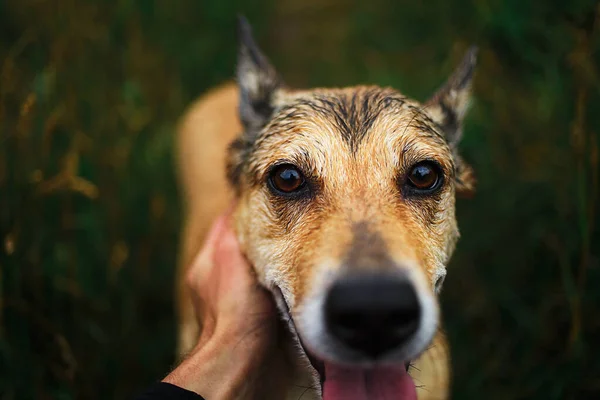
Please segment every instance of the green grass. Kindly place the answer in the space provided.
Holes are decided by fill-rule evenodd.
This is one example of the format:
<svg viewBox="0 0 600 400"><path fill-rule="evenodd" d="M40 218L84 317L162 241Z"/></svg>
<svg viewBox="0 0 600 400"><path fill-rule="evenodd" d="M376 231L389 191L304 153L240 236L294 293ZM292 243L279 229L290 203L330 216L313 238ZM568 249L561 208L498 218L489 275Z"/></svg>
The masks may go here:
<svg viewBox="0 0 600 400"><path fill-rule="evenodd" d="M392 85L422 101L440 85L471 42L481 46L474 106L469 116L462 148L464 156L474 166L479 182L476 197L458 201L462 237L443 292L445 321L451 340L455 378L452 392L457 399L584 399L600 393L600 364L595 344L600 333L600 293L596 288L600 273L598 136L600 132L600 7L597 1L447 0L413 1L292 0L247 2L237 1L95 0L2 0L0 12L0 399L92 399L125 398L168 371L173 361L175 333L172 285L181 219L172 151L174 125L188 103L208 88L231 77L235 60L234 14L244 12L256 28L258 39L291 86L370 84Z"/></svg>

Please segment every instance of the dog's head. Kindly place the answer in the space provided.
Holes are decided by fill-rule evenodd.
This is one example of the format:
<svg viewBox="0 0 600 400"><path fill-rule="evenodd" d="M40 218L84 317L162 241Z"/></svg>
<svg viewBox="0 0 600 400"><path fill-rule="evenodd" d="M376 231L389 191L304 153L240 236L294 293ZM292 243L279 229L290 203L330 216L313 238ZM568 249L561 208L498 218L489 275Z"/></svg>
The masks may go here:
<svg viewBox="0 0 600 400"><path fill-rule="evenodd" d="M293 90L286 86L252 39L249 26L241 20L238 77L241 96L239 110L245 131L230 147L228 175L238 197L236 224L240 241L263 284L282 295L281 306L288 308L304 347L317 358L330 362L367 366L408 362L424 350L436 332L438 321L437 294L444 280L447 265L459 235L455 215L455 194L474 189L471 170L458 155L457 147L461 134L461 122L467 108L476 51L471 50L449 80L428 102L421 104L389 88L365 86L336 89Z"/></svg>

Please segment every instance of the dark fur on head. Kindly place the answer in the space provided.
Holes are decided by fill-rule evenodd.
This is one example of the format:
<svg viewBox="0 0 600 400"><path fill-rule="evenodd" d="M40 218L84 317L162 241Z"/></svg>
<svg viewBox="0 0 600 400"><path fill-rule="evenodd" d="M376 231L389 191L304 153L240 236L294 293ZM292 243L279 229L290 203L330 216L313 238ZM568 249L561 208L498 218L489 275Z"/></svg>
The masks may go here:
<svg viewBox="0 0 600 400"><path fill-rule="evenodd" d="M393 89L375 87L359 88L350 95L334 90L315 90L313 96L294 97L286 95L294 92L285 87L279 75L255 42L250 25L243 16L238 16L238 45L237 79L240 90L239 115L245 130L231 145L228 162L228 177L234 188L238 188L243 171L260 139L268 134L269 127L281 128L285 124L292 125L295 120L300 120L310 113L317 113L334 120L339 131L353 152L368 134L371 126L383 110L407 107L415 114L410 124L433 138L438 138L448 144L454 154L456 184L457 192L468 194L474 190L474 179L472 170L461 158L456 149L462 134L462 121L467 110L477 55L477 47L471 47L457 68L443 86L421 108Z"/></svg>

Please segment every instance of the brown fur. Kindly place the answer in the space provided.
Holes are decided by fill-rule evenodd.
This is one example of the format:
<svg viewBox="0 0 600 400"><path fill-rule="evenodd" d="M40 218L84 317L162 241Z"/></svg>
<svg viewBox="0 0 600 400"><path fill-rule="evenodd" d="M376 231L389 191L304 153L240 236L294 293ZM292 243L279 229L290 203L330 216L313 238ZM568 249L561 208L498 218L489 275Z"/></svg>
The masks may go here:
<svg viewBox="0 0 600 400"><path fill-rule="evenodd" d="M186 268L197 254L215 217L225 211L234 197L226 180L226 154L230 143L238 136L242 129L237 113L238 89L234 84L227 84L208 93L193 105L180 124L177 147L179 177L183 190L186 212L185 224L182 236L177 284L177 306L180 323L179 329L178 354L183 357L196 343L199 331L185 279ZM273 344L271 360L263 373L270 383L263 393L259 390L256 399L268 399L279 400L284 398L295 399L316 399L314 390L306 390L314 384L314 380L303 364L299 365L298 349L287 340L285 333L281 333L278 343ZM248 391L254 391L261 387L260 382L249 382L249 386L255 386Z"/></svg>
<svg viewBox="0 0 600 400"><path fill-rule="evenodd" d="M435 158L441 165L450 184L456 179L456 168L449 146L426 114L419 110L418 104L401 97L390 89L359 87L344 89L315 90L308 92L292 92L278 100L287 104L265 128L264 133L245 149L235 145L231 162L242 164L229 168L243 170L242 179L232 174L239 196L239 206L236 221L242 243L250 259L266 265L274 255L284 274L291 270L292 285L290 289L299 304L320 259L326 257L339 260L344 258L351 247L353 224L369 221L370 228L382 236L392 259L416 261L429 277L436 265L446 263L458 236L454 215L454 185L448 184L435 197L411 198L407 201L402 200L398 181L416 161ZM282 161L292 162L303 170L314 187L314 199L289 201L270 195L264 184L269 166ZM386 106L373 110L367 115L353 116L354 109L370 101L374 103L386 102ZM361 127L351 131L350 126Z"/></svg>
<svg viewBox="0 0 600 400"><path fill-rule="evenodd" d="M262 139L264 145L248 164L251 179L242 184L236 217L237 227L243 247L252 261L274 253L280 262L281 273L290 275L297 303L301 305L312 271L310 266L325 254L332 258L344 259L353 239L352 235L354 222L369 220L375 230L383 236L390 254L417 259L420 265L429 266L439 261L445 262L457 238L456 225L445 215L454 213L454 192L451 186L441 194L444 206L436 206L423 199L417 204L399 204L396 181L396 167L391 155L382 151L381 142L390 141L390 146L402 149L406 160L417 159L420 153L437 153L450 177L454 177L452 159L438 150L447 146L437 135L405 126L414 118L410 113L400 121L384 118L374 123L369 141L356 152L361 164L352 164L347 151L347 140L337 132L335 118L317 114L314 120ZM243 129L236 116L237 89L234 85L227 85L208 94L191 108L181 126L179 138L179 156L180 170L187 206L186 226L183 235L182 266L187 266L202 244L203 237L214 217L225 209L233 197L225 178L225 156L229 142L233 141ZM267 194L255 195L260 190L261 174L270 163L286 156L285 149L298 146L289 136L294 134L305 152L321 155L317 164L310 167L316 171L331 168L327 175L333 179L326 184L321 182L324 197L316 204L309 204L300 211L287 209L266 199ZM444 338L440 332L429 350L414 364L411 374L418 385L421 399L446 398L448 383L448 354ZM179 289L180 316L182 323L180 350L184 353L194 342L197 332L186 289ZM293 236L286 235L302 212L303 224L294 228ZM379 176L366 178L363 171L376 171ZM409 134L399 138L393 134L410 128ZM380 199L367 206L363 198ZM360 92L369 89L359 88L354 90ZM298 106L299 111L310 106ZM371 242L367 247L374 249Z"/></svg>
<svg viewBox="0 0 600 400"><path fill-rule="evenodd" d="M455 194L472 191L474 183L472 172L458 154L457 145L461 135L461 121L466 111L475 55L472 50L446 84L430 101L422 105L392 89L368 86L333 89L292 90L286 87L251 38L248 26L242 21L240 28L241 42L238 75L239 86L228 84L212 91L194 104L184 118L179 130L177 157L186 206L186 223L183 234L178 285L178 305L180 320L179 350L183 354L195 344L198 331L185 284L185 269L199 249L212 220L235 199L234 224L242 249L255 268L259 281L276 294L282 294L292 322L300 332L305 329L307 308L315 292L326 290L333 277L365 270L375 271L394 270L410 273L417 289L432 299L459 237L455 214ZM304 353L295 342L290 331L284 329L279 342L274 344L270 360L264 372L267 381L281 383L281 388L271 387L260 399L298 399L306 387L313 387L304 394L304 399L320 397L319 382ZM440 329L432 342L409 371L415 382L420 399L443 399L448 396L449 376L449 354L444 336ZM294 164L306 177L307 189L293 196L282 196L269 188L269 172L280 163ZM415 192L406 182L411 167L422 161L434 162L442 172L443 180L439 190L429 195ZM314 354L315 350L303 341L303 345Z"/></svg>

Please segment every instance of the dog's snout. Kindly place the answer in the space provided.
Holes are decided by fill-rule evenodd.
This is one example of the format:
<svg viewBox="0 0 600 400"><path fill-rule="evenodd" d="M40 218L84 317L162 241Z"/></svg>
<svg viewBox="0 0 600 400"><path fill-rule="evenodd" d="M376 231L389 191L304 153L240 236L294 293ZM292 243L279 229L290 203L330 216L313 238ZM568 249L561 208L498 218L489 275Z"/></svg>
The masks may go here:
<svg viewBox="0 0 600 400"><path fill-rule="evenodd" d="M402 345L413 336L419 327L421 315L421 309L417 293L411 281L407 277L371 276L359 276L342 280L333 285L328 294L325 305L325 314L326 322L329 332L338 340L346 345L371 357L376 358L389 351Z"/></svg>

